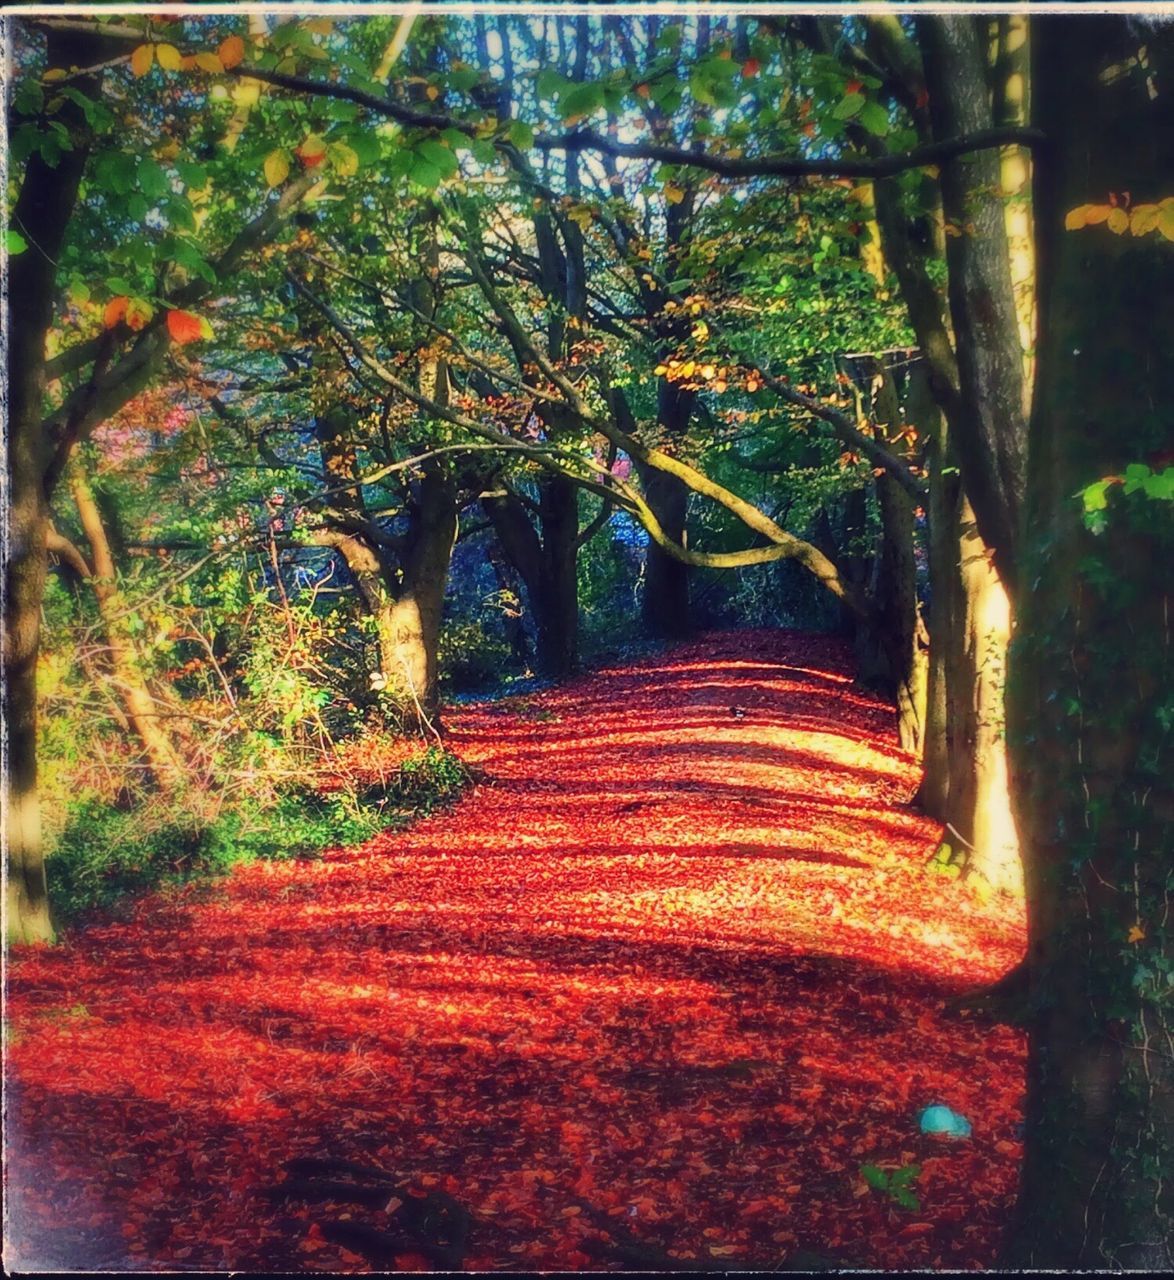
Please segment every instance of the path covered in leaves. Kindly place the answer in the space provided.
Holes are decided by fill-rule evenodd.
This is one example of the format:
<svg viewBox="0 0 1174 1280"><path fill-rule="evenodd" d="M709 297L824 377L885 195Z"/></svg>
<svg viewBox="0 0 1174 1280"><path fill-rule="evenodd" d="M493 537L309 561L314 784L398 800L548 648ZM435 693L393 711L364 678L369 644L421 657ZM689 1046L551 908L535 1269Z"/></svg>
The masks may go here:
<svg viewBox="0 0 1174 1280"><path fill-rule="evenodd" d="M383 1209L310 1205L266 1196L289 1157L325 1155L378 1164L420 1188L445 1189L475 1215L465 1265L472 1269L623 1269L607 1241L637 1241L715 1267L775 1263L804 1248L880 1268L990 1265L1014 1191L1024 1052L1018 1033L945 1011L944 998L1008 970L1023 951L1020 912L923 872L937 829L907 807L917 770L894 745L890 711L852 685L847 652L825 637L746 632L709 637L531 698L465 708L452 716L453 746L489 776L455 810L316 862L255 864L216 884L143 899L122 922L94 927L53 953L17 952L10 970L9 1171L13 1263L189 1268L365 1270L365 1261L325 1240L313 1222L345 1213L379 1227ZM917 1163L916 1210L865 1184L859 1168ZM916 1114L940 1101L972 1120L972 1140L922 1137Z"/></svg>

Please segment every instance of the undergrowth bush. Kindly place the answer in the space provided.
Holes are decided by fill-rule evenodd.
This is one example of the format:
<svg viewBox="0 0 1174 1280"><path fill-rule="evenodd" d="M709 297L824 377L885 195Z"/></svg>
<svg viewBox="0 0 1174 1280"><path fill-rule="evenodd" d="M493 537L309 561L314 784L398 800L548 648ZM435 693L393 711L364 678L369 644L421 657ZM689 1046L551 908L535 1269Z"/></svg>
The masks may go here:
<svg viewBox="0 0 1174 1280"><path fill-rule="evenodd" d="M455 801L470 779L460 759L438 745L405 753L400 763L381 777L357 778L351 771L322 781L322 786L298 785L279 791L264 804L234 804L211 814L194 794L140 796L130 809L92 796L66 808L63 824L51 839L46 866L50 896L60 925L74 924L94 910L109 909L121 899L157 887L223 874L236 865L260 860L313 857L327 848L354 844Z"/></svg>

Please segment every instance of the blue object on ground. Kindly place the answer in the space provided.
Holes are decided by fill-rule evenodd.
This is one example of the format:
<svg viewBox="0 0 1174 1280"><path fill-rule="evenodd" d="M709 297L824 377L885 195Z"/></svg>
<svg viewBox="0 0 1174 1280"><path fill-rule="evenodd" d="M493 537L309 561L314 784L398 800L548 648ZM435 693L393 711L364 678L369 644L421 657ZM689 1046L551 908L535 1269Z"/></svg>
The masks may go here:
<svg viewBox="0 0 1174 1280"><path fill-rule="evenodd" d="M926 1107L919 1116L920 1129L924 1133L944 1134L958 1138L969 1138L972 1133L972 1126L966 1118L944 1105L937 1104Z"/></svg>

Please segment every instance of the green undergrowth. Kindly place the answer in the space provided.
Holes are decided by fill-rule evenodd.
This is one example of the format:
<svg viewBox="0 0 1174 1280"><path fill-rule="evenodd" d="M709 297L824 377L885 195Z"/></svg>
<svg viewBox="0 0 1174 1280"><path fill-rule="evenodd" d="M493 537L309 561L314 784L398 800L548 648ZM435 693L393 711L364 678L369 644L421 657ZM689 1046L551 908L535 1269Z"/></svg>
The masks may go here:
<svg viewBox="0 0 1174 1280"><path fill-rule="evenodd" d="M223 875L237 865L263 860L313 859L325 849L359 843L382 831L399 828L456 800L470 779L460 759L437 745L405 759L391 775L376 783L349 779L328 789L303 786L285 787L259 805L254 797L209 812L209 797L181 791L169 797L155 792L126 807L93 796L69 806L56 835L51 838L46 865L50 896L59 927L81 924L94 912L108 912L135 895L155 888Z"/></svg>

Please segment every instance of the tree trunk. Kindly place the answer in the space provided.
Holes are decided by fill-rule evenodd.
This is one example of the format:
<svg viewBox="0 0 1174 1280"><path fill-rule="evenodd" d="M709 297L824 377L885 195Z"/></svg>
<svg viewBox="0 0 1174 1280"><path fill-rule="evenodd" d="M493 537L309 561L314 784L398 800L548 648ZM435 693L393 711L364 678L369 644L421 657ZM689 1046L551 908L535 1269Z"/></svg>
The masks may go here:
<svg viewBox="0 0 1174 1280"><path fill-rule="evenodd" d="M1007 645L1010 633L1009 601L977 529L974 514L965 496L961 494L954 524L958 534L955 555L957 609L954 628L946 637L949 779L948 799L944 818L970 847L965 859L968 872L981 875L993 888L1013 893L1022 891L1022 873L1008 789L1004 712L1004 686Z"/></svg>
<svg viewBox="0 0 1174 1280"><path fill-rule="evenodd" d="M944 823L949 820L950 767L948 675L948 645L959 628L958 515L960 481L956 468L950 466L946 420L934 402L929 385L929 371L923 358L913 367L907 401L907 417L917 426L919 434L928 440L928 561L930 589L928 618L929 644L925 730L923 748L923 777L917 800L924 812Z"/></svg>
<svg viewBox="0 0 1174 1280"><path fill-rule="evenodd" d="M578 490L572 481L560 476L544 476L540 482L536 529L521 498L515 494L494 495L481 499L504 553L524 583L536 630L536 667L544 674L558 679L575 671L578 660L578 599L577 590Z"/></svg>
<svg viewBox="0 0 1174 1280"><path fill-rule="evenodd" d="M689 589L690 581L689 566L671 557L650 541L647 550L642 607L643 623L652 636L669 639L685 637L691 630ZM646 499L668 536L679 545L686 545L686 524L689 490L679 478L650 467L638 467ZM662 378L658 387L658 425L669 438L678 437L687 429L695 396Z"/></svg>
<svg viewBox="0 0 1174 1280"><path fill-rule="evenodd" d="M157 704L144 679L132 638L127 628L117 584L117 572L103 520L91 489L76 457L70 465L69 484L91 553L92 574L88 577L102 624L113 683L129 726L141 744L153 781L161 790L172 791L180 784L182 773L172 743L160 724Z"/></svg>
<svg viewBox="0 0 1174 1280"><path fill-rule="evenodd" d="M528 671L530 664L530 649L525 629L521 607L520 585L515 569L508 561L498 543L491 537L486 542L486 555L497 581L507 640L512 656L524 671Z"/></svg>
<svg viewBox="0 0 1174 1280"><path fill-rule="evenodd" d="M876 490L881 522L881 534L870 620L859 629L857 647L863 678L876 684L896 701L898 739L904 749L920 755L923 741L926 710L927 656L917 594L913 499L886 471L876 478ZM893 377L880 359L870 359L861 372L871 382L871 414L881 435L895 436L901 425L901 413Z"/></svg>
<svg viewBox="0 0 1174 1280"><path fill-rule="evenodd" d="M1034 19L1033 99L1048 145L1037 157L1035 180L1040 336L1028 479L1028 519L1008 705L1013 751L1013 792L1026 852L1031 1007L1025 1165L1009 1260L1032 1268L1174 1270L1174 1015L1170 998L1170 850L1174 848L1174 798L1170 760L1172 504L1118 482L1131 464L1168 468L1174 383L1174 250L1158 231L1117 234L1105 223L1065 230L1065 215L1084 204L1148 205L1170 196L1174 161L1174 39L1169 28L1130 15ZM1106 477L1105 504L1086 527L1079 492Z"/></svg>
<svg viewBox="0 0 1174 1280"><path fill-rule="evenodd" d="M72 99L63 104L56 118L70 133L72 144L51 168L37 151L29 156L9 224L29 242L29 248L9 260L5 332L8 336L8 386L4 563L3 710L6 729L3 739L4 809L7 853L7 932L12 939L31 943L53 938L45 878L37 785L37 731L36 676L49 518L46 476L49 458L41 427L45 386L45 342L53 317L57 264L88 154L89 134L82 112ZM54 33L48 39L47 68L89 67L97 62L105 43L88 36ZM81 94L98 97L101 77L83 76L75 84Z"/></svg>
<svg viewBox="0 0 1174 1280"><path fill-rule="evenodd" d="M537 627L537 665L544 674L557 678L571 674L578 665L578 590L577 579L578 489L573 482L563 477L554 475L542 478L539 519L541 530L541 575L533 602Z"/></svg>
<svg viewBox="0 0 1174 1280"><path fill-rule="evenodd" d="M955 407L954 444L962 463L963 481L974 505L983 539L993 549L1000 577L1008 586L1014 582L1016 543L1021 510L1025 453L1023 356L1019 340L997 154L989 149L953 158L942 165L941 186L945 220L950 309L954 330L961 395ZM991 127L991 109L986 62L974 16L919 17L934 134L939 139L961 136Z"/></svg>
<svg viewBox="0 0 1174 1280"><path fill-rule="evenodd" d="M438 467L425 470L412 512L409 533L410 546L403 560L402 586L395 599L386 601L378 615L382 671L386 687L398 701L406 726L413 732L433 731L439 726L438 649L448 571L457 533L458 510L455 486Z"/></svg>

